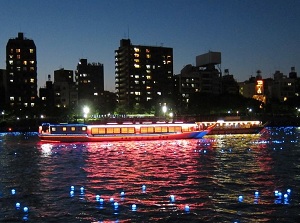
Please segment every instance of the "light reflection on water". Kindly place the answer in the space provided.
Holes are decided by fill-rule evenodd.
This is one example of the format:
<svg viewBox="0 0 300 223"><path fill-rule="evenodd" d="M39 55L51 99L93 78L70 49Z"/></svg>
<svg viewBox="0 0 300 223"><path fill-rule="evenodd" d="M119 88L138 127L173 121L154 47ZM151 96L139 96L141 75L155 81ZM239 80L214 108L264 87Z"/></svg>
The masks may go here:
<svg viewBox="0 0 300 223"><path fill-rule="evenodd" d="M269 128L260 135L230 135L208 136L200 140L190 140L135 142L47 144L39 142L34 135L1 135L0 146L0 222L20 222L24 216L23 207L29 207L28 222L293 222L300 217L299 204L300 157L298 128ZM278 190L284 194L289 187L292 191L287 199L276 199L273 191ZM96 194L105 200L103 205L96 201ZM113 204L109 201L110 197L120 205L115 210ZM15 210L15 202L21 202L21 210ZM71 185L75 186L74 196L70 196ZM132 211L132 203L137 205L136 211ZM16 195L11 195L11 189L16 189ZM184 210L187 204L190 209L189 213ZM243 202L238 201L239 196L243 197ZM84 186L84 192L79 190ZM258 196L253 195L257 190ZM126 193L123 197L120 192ZM144 184L146 189L141 189ZM173 194L175 199L170 199Z"/></svg>

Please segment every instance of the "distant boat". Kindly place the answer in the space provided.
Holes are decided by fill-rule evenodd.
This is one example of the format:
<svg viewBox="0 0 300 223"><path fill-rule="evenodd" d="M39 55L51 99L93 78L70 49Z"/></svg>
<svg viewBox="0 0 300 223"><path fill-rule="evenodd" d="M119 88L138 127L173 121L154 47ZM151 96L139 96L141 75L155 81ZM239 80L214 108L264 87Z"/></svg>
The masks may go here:
<svg viewBox="0 0 300 223"><path fill-rule="evenodd" d="M216 123L213 123L203 130L201 123L193 123L173 122L175 123L158 122L154 123L150 122L143 122L141 123L124 123L120 124L116 123L112 123L97 125L91 124L56 124L44 123L39 128L39 137L42 141L61 142L89 142L112 141L126 141L147 140L178 139L200 139L212 130Z"/></svg>
<svg viewBox="0 0 300 223"><path fill-rule="evenodd" d="M213 123L216 123L215 127L210 131L206 134L208 135L212 135L231 134L256 134L263 130L265 126L261 121L249 121L231 120L233 121L227 120L219 120L216 122L201 122L205 129L205 126L209 126Z"/></svg>

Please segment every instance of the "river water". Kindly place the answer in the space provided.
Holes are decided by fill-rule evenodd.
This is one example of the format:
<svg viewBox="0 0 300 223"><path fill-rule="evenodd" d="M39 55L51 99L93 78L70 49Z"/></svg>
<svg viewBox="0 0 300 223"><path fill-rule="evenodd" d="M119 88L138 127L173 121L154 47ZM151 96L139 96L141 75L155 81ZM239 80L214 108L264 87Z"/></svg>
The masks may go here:
<svg viewBox="0 0 300 223"><path fill-rule="evenodd" d="M251 135L229 135L207 136L200 140L192 140L96 143L56 143L50 144L40 142L35 133L20 134L16 133L0 134L0 222L30 222L37 223L60 222L64 223L85 222L89 223L120 222L232 222L236 223L247 222L297 222L300 217L300 129L293 127L265 128L261 134Z"/></svg>

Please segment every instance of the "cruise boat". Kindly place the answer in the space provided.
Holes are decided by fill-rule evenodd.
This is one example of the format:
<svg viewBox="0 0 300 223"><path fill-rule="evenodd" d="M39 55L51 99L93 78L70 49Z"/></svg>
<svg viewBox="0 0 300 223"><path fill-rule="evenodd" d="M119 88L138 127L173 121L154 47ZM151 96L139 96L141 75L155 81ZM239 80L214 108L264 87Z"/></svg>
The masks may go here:
<svg viewBox="0 0 300 223"><path fill-rule="evenodd" d="M206 134L211 135L232 134L257 134L261 132L264 128L266 124L264 124L260 121L254 120L256 121L248 120L250 121L232 120L219 120L216 122L201 122L201 123L204 127L212 125L214 123L216 123L215 127L209 132Z"/></svg>
<svg viewBox="0 0 300 223"><path fill-rule="evenodd" d="M39 137L42 141L61 142L89 142L112 141L123 141L146 140L178 139L197 139L201 138L212 130L215 125L215 122L203 129L202 123L190 123L176 122L172 123L160 122L155 123L149 122L143 122L141 123L124 123L120 124L116 123L112 123L96 125L92 124L54 124L44 123L39 128Z"/></svg>

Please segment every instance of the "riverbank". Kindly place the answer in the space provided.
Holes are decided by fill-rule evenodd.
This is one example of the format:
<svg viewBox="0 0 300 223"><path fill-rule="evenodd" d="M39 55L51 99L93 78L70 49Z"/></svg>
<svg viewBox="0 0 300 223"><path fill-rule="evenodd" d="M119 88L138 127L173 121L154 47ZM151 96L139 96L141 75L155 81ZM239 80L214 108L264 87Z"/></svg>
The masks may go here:
<svg viewBox="0 0 300 223"><path fill-rule="evenodd" d="M26 119L24 120L18 120L14 122L8 122L4 121L0 122L0 132L38 132L39 125L44 122L54 123L54 120L46 120ZM239 117L238 120L257 120L261 121L267 127L278 127L282 126L283 127L287 126L300 127L300 117L276 116L260 116L258 117ZM195 117L188 116L186 117L182 117L178 120L186 122L207 121L216 121L220 119L219 117L211 116L204 116L206 117L201 116ZM143 121L149 121L147 118L147 120L135 118L136 119L124 119L122 120L114 118L109 119L101 120L86 120L86 123L93 124L105 123L110 122L132 121L133 122L138 121L142 122ZM162 118L157 118L151 121L162 121Z"/></svg>

